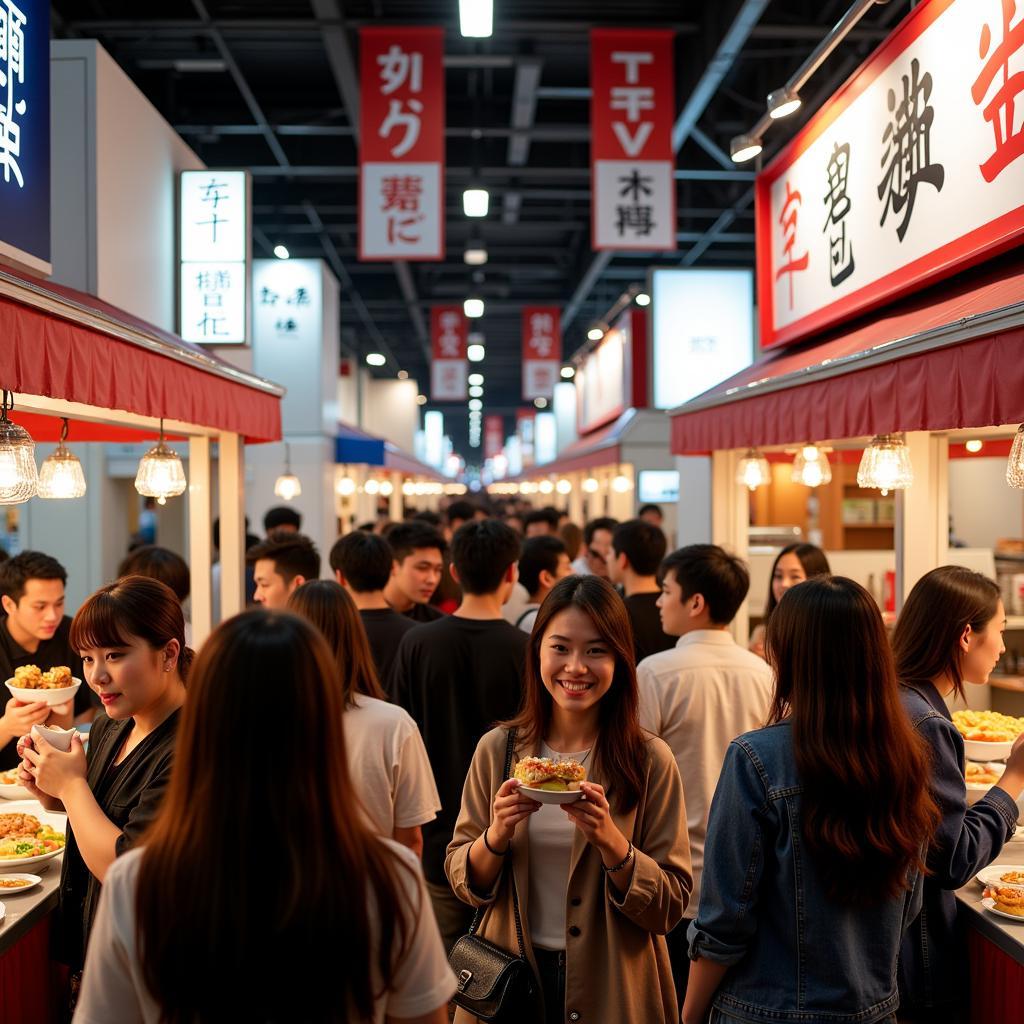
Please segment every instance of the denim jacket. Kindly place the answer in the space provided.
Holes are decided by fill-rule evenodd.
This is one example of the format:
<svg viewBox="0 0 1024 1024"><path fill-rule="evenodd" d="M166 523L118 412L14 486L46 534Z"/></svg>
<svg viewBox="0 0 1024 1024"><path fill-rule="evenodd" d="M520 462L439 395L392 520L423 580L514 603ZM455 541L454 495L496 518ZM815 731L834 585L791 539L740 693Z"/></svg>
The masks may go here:
<svg viewBox="0 0 1024 1024"><path fill-rule="evenodd" d="M829 899L817 868L804 847L801 826L802 786L795 767L791 723L784 722L740 736L730 745L711 808L698 915L689 930L690 956L731 966L715 996L714 1007L729 1020L811 1024L865 1024L891 1019L897 1006L897 962L901 936L920 908L921 884L915 875L912 888L895 899L867 908L845 907Z"/></svg>
<svg viewBox="0 0 1024 1024"><path fill-rule="evenodd" d="M928 744L932 757L932 793L942 816L928 860L929 875L924 880L923 906L905 938L901 952L900 979L901 1006L909 1012L932 1011L927 1018L938 1020L937 1010L967 1003L966 952L955 937L956 903L953 891L963 886L999 855L1005 842L1014 834L1018 815L1017 805L1004 790L993 788L971 807L967 805L964 771L964 742L953 724L944 700L929 682L901 685L901 698L915 728Z"/></svg>

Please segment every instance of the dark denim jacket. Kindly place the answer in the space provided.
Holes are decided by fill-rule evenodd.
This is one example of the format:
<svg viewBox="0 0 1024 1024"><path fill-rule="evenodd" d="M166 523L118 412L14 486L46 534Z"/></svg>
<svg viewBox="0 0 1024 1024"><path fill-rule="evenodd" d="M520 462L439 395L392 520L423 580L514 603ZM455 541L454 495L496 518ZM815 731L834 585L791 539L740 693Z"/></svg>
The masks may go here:
<svg viewBox="0 0 1024 1024"><path fill-rule="evenodd" d="M730 965L713 1005L730 1019L754 1022L801 1022L805 1024L869 1024L891 1018L897 1006L897 959L902 934L920 907L921 881L899 898L865 909L846 908L830 901L813 861L804 849L801 828L802 787L795 768L791 725L786 722L743 735L730 744L711 808L698 915L689 930L690 956Z"/></svg>
<svg viewBox="0 0 1024 1024"><path fill-rule="evenodd" d="M946 703L930 683L901 686L901 697L912 722L931 750L933 767L932 792L943 816L927 861L930 873L925 879L923 906L905 939L901 952L900 981L901 1006L909 1012L947 1008L967 1002L966 952L955 937L956 907L954 892L995 859L1015 830L1018 813L1016 803L1002 790L994 787L976 804L968 808L964 776L964 742L952 722Z"/></svg>

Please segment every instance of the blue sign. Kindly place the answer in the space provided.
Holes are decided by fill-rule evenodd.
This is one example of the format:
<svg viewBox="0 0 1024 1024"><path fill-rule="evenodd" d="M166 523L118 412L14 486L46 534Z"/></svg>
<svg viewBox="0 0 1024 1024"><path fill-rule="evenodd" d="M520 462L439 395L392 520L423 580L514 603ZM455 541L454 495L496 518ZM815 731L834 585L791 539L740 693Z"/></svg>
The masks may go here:
<svg viewBox="0 0 1024 1024"><path fill-rule="evenodd" d="M45 0L0 0L0 256L45 273L50 273L50 79L49 56L50 34L50 4Z"/></svg>

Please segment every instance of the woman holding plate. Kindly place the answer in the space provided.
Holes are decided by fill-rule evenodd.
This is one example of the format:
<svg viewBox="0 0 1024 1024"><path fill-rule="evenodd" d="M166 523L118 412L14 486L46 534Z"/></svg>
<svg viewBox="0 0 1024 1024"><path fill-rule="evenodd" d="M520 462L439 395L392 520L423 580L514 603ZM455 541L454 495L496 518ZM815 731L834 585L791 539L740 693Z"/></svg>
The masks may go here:
<svg viewBox="0 0 1024 1024"><path fill-rule="evenodd" d="M484 912L477 936L517 955L516 902L522 927L523 953L541 982L545 1021L609 1021L678 1022L679 1014L664 935L682 919L692 885L682 784L669 746L640 729L632 633L624 603L608 582L595 576L572 576L559 582L541 605L531 636L520 714L482 737L471 764L455 834L447 852L446 871L456 896ZM542 804L504 773L510 742L514 761L534 757L576 761L586 773L578 801ZM455 1021L469 1022L473 1015L460 1008Z"/></svg>

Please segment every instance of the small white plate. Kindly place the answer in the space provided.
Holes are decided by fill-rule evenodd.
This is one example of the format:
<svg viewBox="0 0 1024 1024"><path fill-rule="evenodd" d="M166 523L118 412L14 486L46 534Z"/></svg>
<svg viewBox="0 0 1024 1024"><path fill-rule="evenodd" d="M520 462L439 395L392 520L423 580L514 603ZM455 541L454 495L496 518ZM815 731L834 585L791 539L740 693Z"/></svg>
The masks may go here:
<svg viewBox="0 0 1024 1024"><path fill-rule="evenodd" d="M23 873L13 873L7 874L0 874L0 883L14 879L26 880L28 884L18 888L12 888L0 885L0 893L6 897L16 896L28 891L41 883L42 879L38 875Z"/></svg>
<svg viewBox="0 0 1024 1024"><path fill-rule="evenodd" d="M1000 875L1011 872L1024 872L1024 865L1008 864L997 864L988 866L976 875L977 882L983 886L1003 886L1013 888L1024 888L1024 882L1003 882Z"/></svg>
<svg viewBox="0 0 1024 1024"><path fill-rule="evenodd" d="M14 679L8 679L5 684L13 697L22 703L36 703L41 701L52 707L72 700L82 683L77 677L73 677L72 685L56 689L28 688L18 687Z"/></svg>
<svg viewBox="0 0 1024 1024"><path fill-rule="evenodd" d="M34 799L31 793L25 787L18 784L0 784L0 799L15 800L30 800Z"/></svg>
<svg viewBox="0 0 1024 1024"><path fill-rule="evenodd" d="M553 791L537 789L521 785L518 790L532 799L543 804L554 804L558 805L572 803L582 798L584 794L581 790L571 791Z"/></svg>
<svg viewBox="0 0 1024 1024"><path fill-rule="evenodd" d="M996 908L995 901L991 898L984 898L982 901L982 906L991 913L1019 924L1024 925L1024 916L1020 916L1009 914Z"/></svg>

